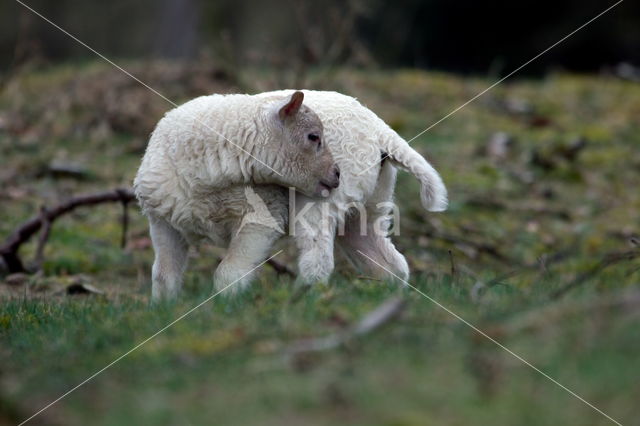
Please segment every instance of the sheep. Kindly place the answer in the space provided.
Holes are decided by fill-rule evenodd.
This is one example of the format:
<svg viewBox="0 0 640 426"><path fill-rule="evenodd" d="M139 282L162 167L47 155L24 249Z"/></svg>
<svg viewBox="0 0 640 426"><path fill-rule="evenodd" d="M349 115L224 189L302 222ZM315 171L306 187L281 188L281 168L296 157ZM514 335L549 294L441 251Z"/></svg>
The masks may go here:
<svg viewBox="0 0 640 426"><path fill-rule="evenodd" d="M320 142L323 138L323 126L317 115L303 103L304 93L296 91L285 96L215 95L199 97L170 111L160 120L152 134L134 182L134 190L144 213L148 218L155 258L152 270L152 300L174 298L178 293L185 267L189 243L205 236L216 244L229 247L229 252L216 270L217 282L228 282L241 278L242 274L254 267L253 259L262 255L281 236L276 230L250 223L240 229L241 220L248 209L243 187L248 184L257 185L256 194L273 206L288 205L280 186L291 186L310 197L326 195L339 185L339 171L328 148ZM282 226L286 225L280 210L274 209L274 218Z"/></svg>
<svg viewBox="0 0 640 426"><path fill-rule="evenodd" d="M235 183L226 187L201 185L198 190L189 192L181 201L186 207L179 212L188 216L188 220L180 220L182 216L168 214L155 206L146 208L151 226L151 234L156 256L153 269L152 299L176 297L185 265L188 243L204 237L218 246L229 246L229 250L214 274L214 286L219 292L234 282L228 292L235 292L246 286L254 275L253 268L268 255L269 248L287 232L299 248L298 266L300 283L326 282L334 268L334 242L350 258L357 268L374 277L406 280L410 273L405 257L394 247L387 234L390 224L387 218L389 205L392 200L398 166L414 174L421 182L421 201L426 210L441 211L447 207L447 192L441 178L432 166L377 116L354 98L334 92L305 91L305 103L320 117L325 133L314 138L318 149L328 148L342 173L339 186L330 192L324 201L318 202L316 193L303 192L287 193L287 189L277 184L263 185L258 182L247 185ZM254 97L266 99L285 99L299 92L288 90L259 94ZM160 198L170 197L182 185L170 183ZM174 175L167 177L176 179L180 172L173 169ZM156 132L171 131L169 127Z"/></svg>
<svg viewBox="0 0 640 426"><path fill-rule="evenodd" d="M442 180L433 167L379 117L354 98L336 92L310 91L304 90L305 102L319 115L324 127L324 140L342 172L340 186L321 202L299 193L290 201L290 214L289 233L293 238L299 251L298 260L299 282L306 284L327 281L334 268L334 242L358 269L370 276L384 279L405 280L409 278L409 268L405 258L395 247L388 236L390 222L387 217L393 196L397 172L396 167L409 171L421 181L421 203L427 211L444 211L447 207L447 191ZM265 93L260 96L288 96L292 90Z"/></svg>

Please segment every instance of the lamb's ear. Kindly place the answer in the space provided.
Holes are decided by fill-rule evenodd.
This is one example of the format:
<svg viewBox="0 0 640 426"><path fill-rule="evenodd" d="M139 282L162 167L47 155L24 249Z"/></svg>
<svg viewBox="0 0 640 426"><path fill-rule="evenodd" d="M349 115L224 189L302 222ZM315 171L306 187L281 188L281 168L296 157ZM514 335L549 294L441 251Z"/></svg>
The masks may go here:
<svg viewBox="0 0 640 426"><path fill-rule="evenodd" d="M299 110L302 104L304 98L304 94L300 91L295 91L292 95L288 103L281 107L279 111L279 115L280 119L284 121L286 118L295 116Z"/></svg>

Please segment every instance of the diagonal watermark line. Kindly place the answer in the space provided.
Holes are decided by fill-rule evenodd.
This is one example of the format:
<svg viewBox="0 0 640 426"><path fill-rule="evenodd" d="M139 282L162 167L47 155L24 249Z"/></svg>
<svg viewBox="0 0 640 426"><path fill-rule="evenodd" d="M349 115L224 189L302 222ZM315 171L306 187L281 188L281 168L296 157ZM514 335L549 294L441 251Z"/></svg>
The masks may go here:
<svg viewBox="0 0 640 426"><path fill-rule="evenodd" d="M249 274L275 257L284 251L280 250L225 287L205 299L194 307L166 325L153 334L142 341L115 359L57 398L26 419L21 422L18 426L22 426L55 404L111 367L168 329L189 315L214 298L224 291L238 282Z"/></svg>
<svg viewBox="0 0 640 426"><path fill-rule="evenodd" d="M567 387L562 384L537 367L496 340L477 327L431 297L423 292L419 289L397 275L360 250L357 250L357 252L386 271L418 293L454 317L479 334L489 340L502 349L552 382L612 422L620 426L622 426L622 424Z"/></svg>
<svg viewBox="0 0 640 426"><path fill-rule="evenodd" d="M218 291L147 338L99 370L94 373L83 381L60 396L20 423L19 426L22 426L67 396L99 375L138 349L145 344L177 323L233 285L249 274L275 257L283 252L280 250L222 289ZM87 44L20 0L15 1L68 36L72 39L92 52L167 102L175 108L179 105L123 68ZM282 176L282 174L251 154L243 148L236 144L201 120L196 120L201 124L221 137L231 144L235 146L278 175Z"/></svg>
<svg viewBox="0 0 640 426"><path fill-rule="evenodd" d="M619 1L610 6L553 44L530 59L508 74L477 94L473 97L444 116L406 142L410 143L437 125L462 109L498 85L524 68L528 65L554 48L599 18L624 1L625 0L619 0ZM379 161L368 167L359 173L360 176L381 162Z"/></svg>
<svg viewBox="0 0 640 426"><path fill-rule="evenodd" d="M87 44L52 21L20 0L14 0L36 15L62 32L66 35L104 60L149 90L163 99L174 107L178 107L178 104L167 97L132 74L128 71L105 56ZM257 161L281 177L283 175L256 157L239 145L231 141L225 136L201 120L196 120L197 122L213 132Z"/></svg>
<svg viewBox="0 0 640 426"><path fill-rule="evenodd" d="M19 424L20 426L28 422L73 392L99 375L166 330L180 321L252 272L282 252L281 250L276 253L249 271L238 279L212 295L135 346L41 409ZM599 413L616 424L621 424L574 392L545 373L458 315L423 292L384 267L361 251L356 250L362 255L387 271L426 298L519 360ZM466 106L496 86L588 25L625 0L620 0L543 51L454 110L409 140L408 144ZM47 18L20 0L15 0L20 4L107 62L175 107L177 104L129 72ZM203 122L198 121L203 125L277 174L281 174L223 135ZM379 163L375 163L359 174L362 174Z"/></svg>

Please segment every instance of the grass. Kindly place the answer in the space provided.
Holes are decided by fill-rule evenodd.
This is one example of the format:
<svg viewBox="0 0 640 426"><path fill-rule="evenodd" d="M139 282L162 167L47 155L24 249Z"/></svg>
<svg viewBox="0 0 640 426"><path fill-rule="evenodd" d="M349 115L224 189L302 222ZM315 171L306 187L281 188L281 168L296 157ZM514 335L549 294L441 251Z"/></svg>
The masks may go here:
<svg viewBox="0 0 640 426"><path fill-rule="evenodd" d="M563 391L410 290L404 290L411 303L401 319L377 333L355 341L340 350L288 359L282 355L287 342L306 336L334 333L342 324L354 321L398 290L369 282L337 282L328 289L314 289L299 302L291 305L289 285L272 279L262 283L237 300L215 299L55 406L45 416L71 425L99 418L99 424L143 424L206 423L213 419L222 424L301 422L315 424L333 423L370 424L476 423L521 424L601 424L603 419ZM16 405L25 398L35 401L35 408L79 382L205 298L207 292L191 293L179 305L151 308L141 301L126 300L115 303L103 300L69 299L51 302L14 300L2 307L3 342L13 368L3 373L4 381L19 382L21 390L3 402ZM471 305L464 291L440 282L418 280L418 287L480 327L490 331L505 344L606 411L618 413L620 421L631 415L638 382L631 373L639 368L637 323L612 317L606 311L590 312L597 317L585 321L583 312L561 314L562 325L528 323L526 331L508 329L505 323L516 322L527 309L540 309L535 306L509 308L510 295L498 290L490 292L486 306Z"/></svg>
<svg viewBox="0 0 640 426"><path fill-rule="evenodd" d="M556 74L541 80L524 80L502 84L412 143L441 171L452 198L449 212L429 215L420 208L416 181L401 173L395 195L401 211L400 235L393 239L411 263L413 284L625 425L637 423L640 361L638 259L598 269L559 299L551 296L611 254L635 249L630 240L638 235L638 197L640 85L607 77ZM33 420L35 424L351 424L355 425L480 424L607 424L611 422L414 291L366 279L346 268L326 287L315 287L294 302L292 281L265 267L253 287L237 299L217 297ZM176 305L150 307L148 301L151 255L143 217L133 212L127 251L119 249L121 207L112 205L78 211L56 222L47 246L43 273L20 285L0 284L0 424L16 424L211 295L211 272L222 251L205 245L193 257L183 297ZM130 184L144 147L146 135L168 105L120 80L110 69L97 63L21 73L8 82L0 97L2 129L0 133L0 235L5 235L45 204L50 205L72 193L90 192ZM410 70L364 72L342 68L331 74L310 73L308 87L337 90L356 95L408 139L489 85L490 81ZM299 339L338 333L399 292L409 300L405 311L378 331L353 340L337 350L285 357L286 347ZM132 63L135 73L174 99L185 99L207 91L235 91L231 82L200 79L197 94L191 81L172 81L176 65L150 69ZM60 178L46 173L52 161L82 165L86 173L81 178ZM106 292L102 295L64 295L65 286L76 280L86 281ZM497 132L505 132L512 141L504 157L488 154L490 141ZM262 90L270 89L263 69L243 78ZM20 251L25 261L34 258L34 241ZM570 153L579 137L587 144L573 158ZM293 264L295 256L289 249L278 260Z"/></svg>

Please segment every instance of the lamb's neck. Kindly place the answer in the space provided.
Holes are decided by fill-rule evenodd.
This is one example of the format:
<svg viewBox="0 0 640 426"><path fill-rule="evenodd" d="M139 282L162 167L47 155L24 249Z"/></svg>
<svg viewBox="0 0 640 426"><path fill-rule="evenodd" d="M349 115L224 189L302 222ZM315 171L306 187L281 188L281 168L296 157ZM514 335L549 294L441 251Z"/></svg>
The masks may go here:
<svg viewBox="0 0 640 426"><path fill-rule="evenodd" d="M278 170L282 167L281 162L283 154L280 150L282 146L279 142L280 136L275 128L280 125L277 121L277 110L274 110L271 101L261 106L260 110L257 115L257 120L260 124L260 131L256 138L256 143L252 144L252 151L247 159L248 164L251 164L249 175L252 182L258 184L284 184L282 180L285 170Z"/></svg>
<svg viewBox="0 0 640 426"><path fill-rule="evenodd" d="M247 160L251 163L250 174L250 178L253 183L258 184L284 184L283 180L284 170L279 170L281 167L277 158L283 154L273 151L273 145L265 144L260 146L254 151L254 155Z"/></svg>

